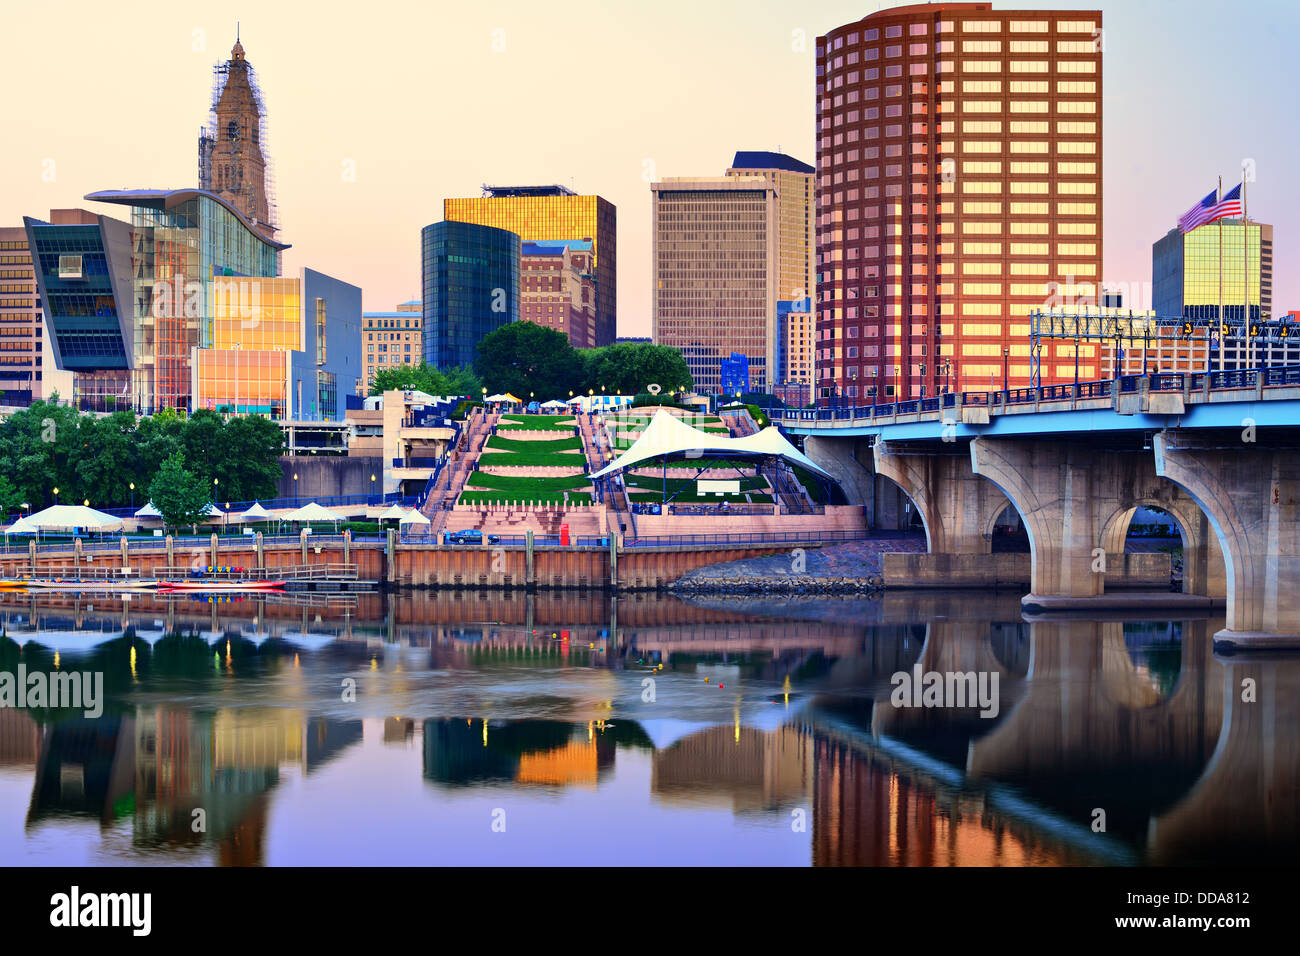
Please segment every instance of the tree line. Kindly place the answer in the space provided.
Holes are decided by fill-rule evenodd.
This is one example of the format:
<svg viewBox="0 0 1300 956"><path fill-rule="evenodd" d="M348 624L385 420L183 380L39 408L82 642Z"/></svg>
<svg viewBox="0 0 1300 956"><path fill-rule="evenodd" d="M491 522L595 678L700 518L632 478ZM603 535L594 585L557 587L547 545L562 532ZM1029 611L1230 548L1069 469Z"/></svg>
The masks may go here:
<svg viewBox="0 0 1300 956"><path fill-rule="evenodd" d="M39 401L9 416L0 427L0 507L7 515L20 510L38 511L56 501L75 505L87 500L96 508L142 506L151 497L151 486L165 463L171 463L172 480L183 478L191 490L203 488L204 503L275 497L282 473L279 459L284 447L283 431L273 420L259 416L224 417L211 410L200 410L187 417L169 409L143 418L128 410L98 417L64 406Z"/></svg>
<svg viewBox="0 0 1300 956"><path fill-rule="evenodd" d="M636 395L645 392L648 385L657 384L663 394L691 389L693 383L685 361L678 349L646 343L622 343L600 348L574 349L565 333L530 322L512 322L488 334L479 344L473 368L459 367L441 370L426 362L376 371L369 394L376 395L388 390L420 390L432 395L455 395L469 397L508 392L526 401L566 400L569 396L596 393Z"/></svg>

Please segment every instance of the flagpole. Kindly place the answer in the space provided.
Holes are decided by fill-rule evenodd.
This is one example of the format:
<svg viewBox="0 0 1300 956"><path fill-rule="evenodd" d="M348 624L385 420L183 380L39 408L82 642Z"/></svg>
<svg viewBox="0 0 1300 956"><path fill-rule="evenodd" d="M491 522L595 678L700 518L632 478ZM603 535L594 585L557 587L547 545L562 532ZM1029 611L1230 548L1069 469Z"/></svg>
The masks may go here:
<svg viewBox="0 0 1300 956"><path fill-rule="evenodd" d="M1248 368L1254 368L1256 358L1254 340L1250 334L1251 328L1251 316L1249 306L1249 234L1247 212L1247 189L1245 171L1243 167L1242 188L1242 197L1243 213L1242 217L1243 233L1243 274L1244 296L1244 319L1248 345ZM1261 289L1261 321L1262 319L1262 293Z"/></svg>
<svg viewBox="0 0 1300 956"><path fill-rule="evenodd" d="M1219 343L1218 355L1219 361L1219 371L1222 372L1224 368L1225 337L1224 332L1225 323L1223 313L1223 269L1222 220L1221 217L1218 221L1218 236L1219 252L1218 256L1219 268L1219 303L1216 323L1218 327ZM1222 180L1220 175L1216 196L1216 204L1222 200ZM1207 340L1207 349L1209 346L1209 340Z"/></svg>

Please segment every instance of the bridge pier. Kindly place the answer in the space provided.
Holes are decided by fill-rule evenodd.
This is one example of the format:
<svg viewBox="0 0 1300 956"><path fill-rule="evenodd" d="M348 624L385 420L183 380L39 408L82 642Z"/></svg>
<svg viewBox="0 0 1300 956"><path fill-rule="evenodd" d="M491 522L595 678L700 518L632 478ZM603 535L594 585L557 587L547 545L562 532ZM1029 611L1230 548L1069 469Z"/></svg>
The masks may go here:
<svg viewBox="0 0 1300 956"><path fill-rule="evenodd" d="M1300 533L1296 523L1300 513L1300 449L1292 447L1267 447L1255 442L1178 444L1180 437L1166 431L1157 434L1153 442L1156 472L1185 489L1205 511L1224 549L1227 584L1227 627L1215 635L1215 641L1243 648L1300 648Z"/></svg>
<svg viewBox="0 0 1300 956"><path fill-rule="evenodd" d="M907 527L907 517L902 493L873 472L872 452L868 443L862 439L809 436L804 439L804 453L835 478L849 503L864 506L871 528L901 530Z"/></svg>
<svg viewBox="0 0 1300 956"><path fill-rule="evenodd" d="M918 510L927 537L927 555L909 555L903 568L886 578L886 584L920 587L985 586L990 583L990 559L993 525L1009 501L997 486L973 473L970 457L964 443L920 446L890 441L874 445L874 466L876 474L895 483ZM905 576L907 580L889 581L889 577Z"/></svg>
<svg viewBox="0 0 1300 956"><path fill-rule="evenodd" d="M996 484L1017 508L1028 530L1031 547L1031 592L1022 600L1026 606L1048 610L1078 610L1108 606L1208 606L1216 575L1206 541L1207 527L1195 502L1158 477L1149 451L1116 451L1078 440L980 438L971 441L972 471ZM1198 591L1180 595L1168 591L1169 559L1164 555L1124 554L1124 540L1132 514L1139 506L1154 506L1169 512L1180 524L1188 563L1195 569L1192 584ZM1108 582L1112 588L1147 588L1149 593L1106 596Z"/></svg>

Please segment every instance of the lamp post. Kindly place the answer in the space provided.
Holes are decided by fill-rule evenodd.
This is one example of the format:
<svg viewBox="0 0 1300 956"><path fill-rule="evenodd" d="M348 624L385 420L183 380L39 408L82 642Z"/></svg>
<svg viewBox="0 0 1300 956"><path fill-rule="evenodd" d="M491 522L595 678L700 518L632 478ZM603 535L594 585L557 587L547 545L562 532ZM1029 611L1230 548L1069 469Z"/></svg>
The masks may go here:
<svg viewBox="0 0 1300 956"><path fill-rule="evenodd" d="M295 471L293 474L294 490L293 496L295 500L295 504L298 496L298 490L297 486L299 474Z"/></svg>
<svg viewBox="0 0 1300 956"><path fill-rule="evenodd" d="M134 511L134 497L135 483L131 482L129 486L131 498L131 507L133 513Z"/></svg>
<svg viewBox="0 0 1300 956"><path fill-rule="evenodd" d="M58 501L59 488L56 485L52 490L53 491L54 503L57 507Z"/></svg>
<svg viewBox="0 0 1300 956"><path fill-rule="evenodd" d="M372 491L371 492L371 505L375 504L375 489L376 475L372 473L370 477Z"/></svg>
<svg viewBox="0 0 1300 956"><path fill-rule="evenodd" d="M1004 366L1004 386L1003 391L1005 392L1009 390L1009 368L1008 364L1009 360L1009 347L1004 346L1003 350Z"/></svg>

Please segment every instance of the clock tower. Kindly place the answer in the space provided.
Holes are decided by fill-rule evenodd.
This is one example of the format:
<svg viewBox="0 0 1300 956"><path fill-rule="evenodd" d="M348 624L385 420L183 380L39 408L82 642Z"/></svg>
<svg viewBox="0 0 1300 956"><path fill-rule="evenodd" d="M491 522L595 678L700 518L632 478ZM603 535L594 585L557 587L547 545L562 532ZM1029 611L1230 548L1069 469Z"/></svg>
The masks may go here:
<svg viewBox="0 0 1300 956"><path fill-rule="evenodd" d="M268 194L267 162L263 150L262 135L264 131L262 98L253 69L246 59L244 49L237 36L230 59L214 68L215 75L213 105L207 128L199 136L199 188L216 193L241 212L263 236L274 239L277 229L272 202Z"/></svg>

